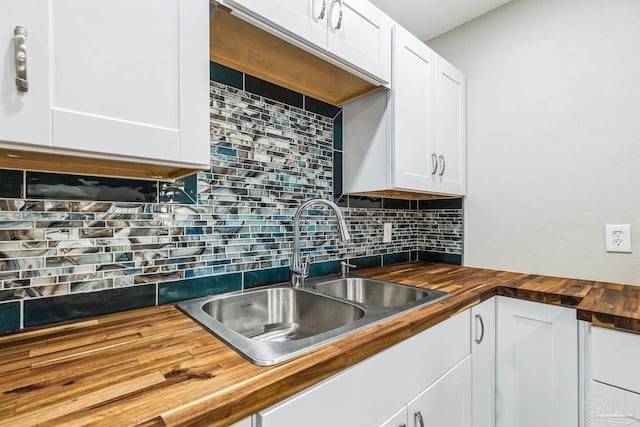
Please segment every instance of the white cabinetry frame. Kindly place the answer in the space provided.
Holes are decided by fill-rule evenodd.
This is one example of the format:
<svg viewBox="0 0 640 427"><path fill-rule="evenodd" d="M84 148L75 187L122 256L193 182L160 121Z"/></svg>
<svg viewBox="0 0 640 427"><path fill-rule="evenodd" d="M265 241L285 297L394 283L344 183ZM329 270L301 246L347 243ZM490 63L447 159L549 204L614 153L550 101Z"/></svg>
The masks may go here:
<svg viewBox="0 0 640 427"><path fill-rule="evenodd" d="M471 329L472 375L473 394L472 399L473 427L495 427L495 387L496 365L495 355L496 347L496 296L471 308L471 317L472 325Z"/></svg>

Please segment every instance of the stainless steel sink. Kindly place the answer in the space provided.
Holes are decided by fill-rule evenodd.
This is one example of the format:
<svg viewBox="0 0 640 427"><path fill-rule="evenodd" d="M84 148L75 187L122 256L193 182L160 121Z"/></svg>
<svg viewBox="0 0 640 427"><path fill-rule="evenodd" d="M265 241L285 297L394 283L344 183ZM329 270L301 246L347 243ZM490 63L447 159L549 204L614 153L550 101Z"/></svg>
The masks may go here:
<svg viewBox="0 0 640 427"><path fill-rule="evenodd" d="M275 288L246 293L226 298L218 298L202 304L201 308L207 315L243 336L259 341L282 342L299 340L320 334L354 322L364 316L364 310L354 305L291 288Z"/></svg>
<svg viewBox="0 0 640 427"><path fill-rule="evenodd" d="M317 347L415 308L432 303L446 297L447 293L376 280L352 277L343 278L327 277L307 280L304 288L293 288L287 285L206 297L180 302L177 307L230 346L254 364L265 366L276 364L299 355Z"/></svg>
<svg viewBox="0 0 640 427"><path fill-rule="evenodd" d="M431 290L394 283L365 278L355 277L345 277L313 284L312 288L318 292L327 295L371 306L391 307L406 306L419 301L423 303L437 300L447 295L447 293L436 290Z"/></svg>
<svg viewBox="0 0 640 427"><path fill-rule="evenodd" d="M253 363L262 366L272 365L293 357L339 337L352 332L370 323L370 318L365 319L366 313L365 308L352 303L301 289L282 286L207 297L181 302L176 306Z"/></svg>

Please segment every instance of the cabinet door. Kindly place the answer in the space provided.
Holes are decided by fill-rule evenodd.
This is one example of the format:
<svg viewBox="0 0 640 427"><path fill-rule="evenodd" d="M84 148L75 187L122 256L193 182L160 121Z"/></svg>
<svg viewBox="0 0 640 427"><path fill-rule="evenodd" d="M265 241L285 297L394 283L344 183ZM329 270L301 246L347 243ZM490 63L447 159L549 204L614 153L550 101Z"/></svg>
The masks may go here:
<svg viewBox="0 0 640 427"><path fill-rule="evenodd" d="M472 333L472 383L473 387L472 400L474 427L495 427L495 348L496 342L495 338L496 326L496 298L491 298L476 306L471 309Z"/></svg>
<svg viewBox="0 0 640 427"><path fill-rule="evenodd" d="M435 114L434 123L436 153L439 161L438 171L435 176L437 180L437 190L444 193L464 195L466 190L465 169L465 134L466 130L465 107L465 80L463 75L449 63L440 58L436 66L435 80L435 105L434 110Z"/></svg>
<svg viewBox="0 0 640 427"><path fill-rule="evenodd" d="M408 404L408 410L409 426L416 427L434 426L443 427L468 427L472 426L471 409L471 356L468 356Z"/></svg>
<svg viewBox="0 0 640 427"><path fill-rule="evenodd" d="M391 81L391 36L392 20L367 0L327 0L330 2L328 23L329 27L327 49L329 54L349 63L386 84Z"/></svg>
<svg viewBox="0 0 640 427"><path fill-rule="evenodd" d="M327 38L327 21L331 0L232 0L225 3L259 19L268 22L294 38L309 42L322 50L326 50Z"/></svg>
<svg viewBox="0 0 640 427"><path fill-rule="evenodd" d="M434 96L433 78L435 54L423 43L401 27L394 27L394 40L393 63L394 73L392 86L393 130L393 142L395 187L410 190L429 191L434 189L437 163L433 156L436 150L433 146L432 107L431 101Z"/></svg>
<svg viewBox="0 0 640 427"><path fill-rule="evenodd" d="M574 309L501 297L499 297L497 315L498 321L497 336L496 427L565 427L578 425L578 339L576 313Z"/></svg>
<svg viewBox="0 0 640 427"><path fill-rule="evenodd" d="M52 0L51 4L52 102L52 138L54 147L173 161L205 163L208 156L208 3L202 0L136 0L116 0L106 3L95 0Z"/></svg>
<svg viewBox="0 0 640 427"><path fill-rule="evenodd" d="M407 427L407 410L406 406L405 406L381 425L380 427Z"/></svg>
<svg viewBox="0 0 640 427"><path fill-rule="evenodd" d="M49 82L49 53L48 49L49 37L49 28L48 15L49 3L38 0L3 0L0 20L0 140L4 141L46 145L50 145ZM14 30L16 26L22 26L27 32L26 43L28 92L17 91L16 80L16 64Z"/></svg>

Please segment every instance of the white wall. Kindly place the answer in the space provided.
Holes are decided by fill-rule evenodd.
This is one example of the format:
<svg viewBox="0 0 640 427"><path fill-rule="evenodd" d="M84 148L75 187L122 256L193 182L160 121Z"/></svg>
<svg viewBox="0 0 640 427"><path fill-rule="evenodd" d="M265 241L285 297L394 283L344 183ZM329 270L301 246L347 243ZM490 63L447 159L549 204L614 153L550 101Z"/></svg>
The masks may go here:
<svg viewBox="0 0 640 427"><path fill-rule="evenodd" d="M465 204L465 237L464 260L466 265L587 279L640 284L640 0L517 0L429 42L430 46L467 75L467 196ZM605 253L603 225L607 224L629 223L635 235L632 254Z"/></svg>

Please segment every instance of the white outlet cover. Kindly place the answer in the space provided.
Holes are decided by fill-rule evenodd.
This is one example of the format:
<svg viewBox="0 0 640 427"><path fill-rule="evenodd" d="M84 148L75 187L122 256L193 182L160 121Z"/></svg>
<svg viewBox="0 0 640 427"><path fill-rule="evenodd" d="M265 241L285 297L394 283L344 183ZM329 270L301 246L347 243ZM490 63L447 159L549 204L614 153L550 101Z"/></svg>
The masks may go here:
<svg viewBox="0 0 640 427"><path fill-rule="evenodd" d="M626 253L631 253L631 228L630 224L621 224L613 225L609 224L605 226L605 234L606 250L607 252Z"/></svg>
<svg viewBox="0 0 640 427"><path fill-rule="evenodd" d="M383 241L384 243L388 243L392 241L392 223L384 223L383 232Z"/></svg>

